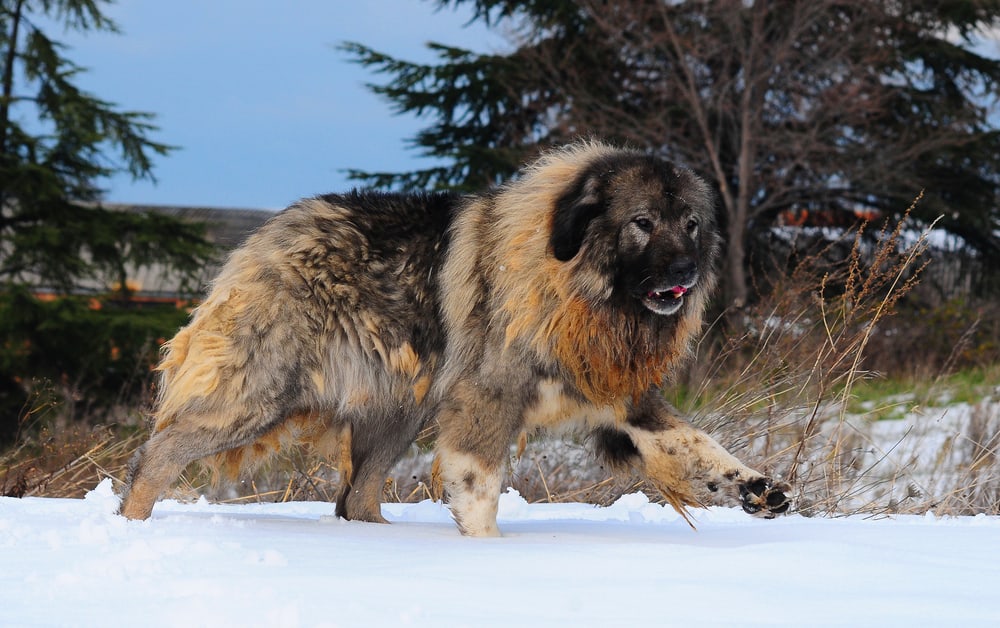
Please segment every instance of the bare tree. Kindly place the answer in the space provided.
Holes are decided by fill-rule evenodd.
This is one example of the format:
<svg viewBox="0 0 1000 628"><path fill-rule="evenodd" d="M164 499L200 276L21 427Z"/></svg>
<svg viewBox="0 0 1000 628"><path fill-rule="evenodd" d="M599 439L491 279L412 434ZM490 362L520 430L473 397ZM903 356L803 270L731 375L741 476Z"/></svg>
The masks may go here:
<svg viewBox="0 0 1000 628"><path fill-rule="evenodd" d="M533 147L560 143L584 134L612 138L691 166L712 180L719 190L729 244L724 284L726 305L739 305L751 297L747 272L756 242L788 211L811 211L845 222L872 210L899 215L923 188L927 192L916 213L928 219L946 213L941 225L961 235L986 257L1000 261L1000 211L1000 135L988 117L1000 85L1000 63L975 54L969 45L981 31L1000 25L1000 1L850 0L450 0L439 5L473 4L478 20L507 23L514 49L509 55L476 55L448 49L439 65L407 64L359 46L350 49L361 62L398 78L375 89L396 103L398 110L432 115L437 121L413 143L456 162L435 183L462 187L487 170L493 178ZM380 184L407 183L406 175L357 175Z"/></svg>
<svg viewBox="0 0 1000 628"><path fill-rule="evenodd" d="M921 105L911 101L920 81L933 82L929 69L910 68L899 53L906 44L907 17L892 3L857 0L669 2L580 0L579 5L594 26L593 40L619 54L612 72L594 72L567 59L537 54L535 64L552 80L558 80L572 109L562 122L565 134L593 129L698 169L716 184L725 214L729 249L725 279L726 303L739 305L748 299L746 246L749 228L773 224L780 212L792 209L836 211L851 215L858 209L902 210L928 181L922 180L916 167L920 156L962 146L974 140L968 126L982 122L980 110L951 110L952 120L941 120L931 134L923 122L907 126L904 113Z"/></svg>

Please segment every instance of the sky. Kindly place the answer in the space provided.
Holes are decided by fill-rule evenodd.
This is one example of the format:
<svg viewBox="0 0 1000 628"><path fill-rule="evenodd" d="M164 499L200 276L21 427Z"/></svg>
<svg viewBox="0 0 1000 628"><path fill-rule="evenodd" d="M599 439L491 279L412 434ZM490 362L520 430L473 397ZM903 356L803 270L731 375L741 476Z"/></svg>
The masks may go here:
<svg viewBox="0 0 1000 628"><path fill-rule="evenodd" d="M394 115L388 102L370 93L363 84L380 78L351 62L336 46L343 41L356 41L403 59L426 62L434 59L424 44L433 41L483 51L503 50L504 38L478 24L468 26L470 11L435 10L435 3L425 0L288 0L281 2L262 0L121 0L105 11L123 33L49 33L70 47L65 56L88 70L77 81L85 90L126 110L152 112L159 130L151 138L179 148L154 162L155 185L147 181L133 182L127 174L107 181L105 201L142 204L279 209L302 197L346 190L356 185L347 179L344 169L404 171L429 165L405 144L427 121Z"/></svg>
<svg viewBox="0 0 1000 628"><path fill-rule="evenodd" d="M382 78L353 63L335 46L353 40L402 59L428 63L434 59L424 44L433 41L484 52L503 51L508 46L503 36L478 23L469 25L470 10L436 10L432 0L169 0L120 0L105 10L123 33L49 34L70 46L66 56L88 71L77 80L84 89L124 110L152 112L159 129L151 138L179 148L154 162L155 183L133 180L125 173L106 182L106 201L143 204L279 209L302 197L347 190L355 185L343 172L349 168L373 171L407 171L431 165L405 142L428 123L415 117L394 115L388 102L369 92L363 84ZM978 51L997 57L995 37Z"/></svg>

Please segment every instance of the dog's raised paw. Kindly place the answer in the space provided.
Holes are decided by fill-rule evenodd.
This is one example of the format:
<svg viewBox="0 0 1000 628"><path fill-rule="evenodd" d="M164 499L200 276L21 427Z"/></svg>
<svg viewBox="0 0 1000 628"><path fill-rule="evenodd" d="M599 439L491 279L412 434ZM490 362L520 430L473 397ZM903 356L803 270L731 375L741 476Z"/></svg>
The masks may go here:
<svg viewBox="0 0 1000 628"><path fill-rule="evenodd" d="M775 482L769 478L759 477L739 485L741 505L745 512L764 518L769 519L786 512L790 509L791 502L787 494L792 489L786 482Z"/></svg>

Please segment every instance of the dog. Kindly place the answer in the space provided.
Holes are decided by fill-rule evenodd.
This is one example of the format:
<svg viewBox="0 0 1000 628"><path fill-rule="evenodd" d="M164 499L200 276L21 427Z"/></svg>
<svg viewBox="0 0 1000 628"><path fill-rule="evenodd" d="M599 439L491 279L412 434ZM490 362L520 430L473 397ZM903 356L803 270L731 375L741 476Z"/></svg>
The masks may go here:
<svg viewBox="0 0 1000 628"><path fill-rule="evenodd" d="M437 423L435 468L460 531L468 536L498 536L497 505L511 444L529 433L572 424L587 432L597 454L617 469L638 470L679 512L713 503L741 505L746 512L769 518L788 510L790 487L744 465L706 434L687 423L665 400L660 388L689 352L714 285L721 248L711 189L692 172L655 157L593 141L582 141L545 153L512 180L479 196L447 193L402 194L362 191L304 199L273 217L231 255L187 324L163 348L150 438L132 458L120 512L131 519L147 519L160 495L191 461L202 460L234 477L283 447L305 443L338 463L344 481L334 512L347 519L384 523L380 501L384 479L424 426Z"/></svg>

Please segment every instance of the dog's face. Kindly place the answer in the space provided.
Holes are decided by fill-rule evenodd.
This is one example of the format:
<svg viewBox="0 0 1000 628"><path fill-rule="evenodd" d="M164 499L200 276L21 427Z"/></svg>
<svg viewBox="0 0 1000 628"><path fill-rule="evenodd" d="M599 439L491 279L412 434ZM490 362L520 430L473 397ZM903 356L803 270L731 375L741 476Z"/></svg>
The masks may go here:
<svg viewBox="0 0 1000 628"><path fill-rule="evenodd" d="M552 254L564 263L584 255L583 264L597 265L602 276L607 279L606 298L623 301L622 305L636 305L653 314L666 316L676 314L697 291L714 285L715 263L719 253L720 241L715 216L713 196L705 183L691 172L658 159L635 153L620 153L593 161L557 201L550 241Z"/></svg>

